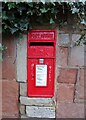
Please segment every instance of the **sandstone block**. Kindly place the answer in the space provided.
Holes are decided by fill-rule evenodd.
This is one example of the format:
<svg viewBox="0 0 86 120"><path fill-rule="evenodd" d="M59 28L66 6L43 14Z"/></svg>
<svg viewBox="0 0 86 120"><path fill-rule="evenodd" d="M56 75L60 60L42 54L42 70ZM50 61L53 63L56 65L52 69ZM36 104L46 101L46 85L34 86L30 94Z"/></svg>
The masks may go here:
<svg viewBox="0 0 86 120"><path fill-rule="evenodd" d="M41 118L55 118L55 107L45 107L31 106L26 106L26 113L28 117L32 117Z"/></svg>
<svg viewBox="0 0 86 120"><path fill-rule="evenodd" d="M77 80L77 74L78 70L76 69L66 68L62 68L59 70L59 74L57 80L59 83L66 83L75 84Z"/></svg>
<svg viewBox="0 0 86 120"><path fill-rule="evenodd" d="M74 84L59 84L57 87L58 91L57 89L57 102L73 102L74 97L74 93L75 87L74 89Z"/></svg>

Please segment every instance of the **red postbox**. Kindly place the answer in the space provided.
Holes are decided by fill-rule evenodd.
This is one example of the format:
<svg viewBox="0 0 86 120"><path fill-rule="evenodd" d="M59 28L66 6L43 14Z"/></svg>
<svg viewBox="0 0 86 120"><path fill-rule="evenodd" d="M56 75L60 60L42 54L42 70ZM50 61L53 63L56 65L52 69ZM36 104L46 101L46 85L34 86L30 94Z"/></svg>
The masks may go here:
<svg viewBox="0 0 86 120"><path fill-rule="evenodd" d="M27 76L28 88L27 86L28 90L28 96L33 97L53 97L54 93L54 87L55 71L55 67L56 51L56 34L55 30L31 30L28 34L27 52L28 56L27 61Z"/></svg>

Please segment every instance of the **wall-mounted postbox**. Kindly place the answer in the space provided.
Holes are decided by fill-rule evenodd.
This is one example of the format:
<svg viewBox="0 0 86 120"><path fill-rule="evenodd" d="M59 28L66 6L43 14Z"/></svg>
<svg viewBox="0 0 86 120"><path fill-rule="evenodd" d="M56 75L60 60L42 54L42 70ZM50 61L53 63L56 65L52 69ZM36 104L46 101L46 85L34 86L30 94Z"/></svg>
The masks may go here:
<svg viewBox="0 0 86 120"><path fill-rule="evenodd" d="M27 69L28 73L27 71L28 88L28 96L35 97L53 97L54 93L54 88L55 66L56 49L56 34L55 30L32 30L28 33L28 37L27 52L28 56L27 61Z"/></svg>

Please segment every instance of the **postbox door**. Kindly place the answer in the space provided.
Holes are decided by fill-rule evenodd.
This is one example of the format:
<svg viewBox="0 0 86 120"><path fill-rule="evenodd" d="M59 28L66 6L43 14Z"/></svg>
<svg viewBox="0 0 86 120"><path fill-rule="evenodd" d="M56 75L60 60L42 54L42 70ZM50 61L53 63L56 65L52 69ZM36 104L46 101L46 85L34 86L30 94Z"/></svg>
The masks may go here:
<svg viewBox="0 0 86 120"><path fill-rule="evenodd" d="M54 91L54 59L44 59L44 63L40 63L40 61L39 63L40 59L28 59L28 96L37 97L53 97Z"/></svg>

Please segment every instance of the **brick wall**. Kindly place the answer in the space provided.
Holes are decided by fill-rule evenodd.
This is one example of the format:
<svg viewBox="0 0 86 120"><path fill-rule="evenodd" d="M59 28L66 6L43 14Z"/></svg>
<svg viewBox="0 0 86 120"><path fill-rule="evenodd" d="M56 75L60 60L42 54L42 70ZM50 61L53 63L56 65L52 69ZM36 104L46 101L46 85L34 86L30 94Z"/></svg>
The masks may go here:
<svg viewBox="0 0 86 120"><path fill-rule="evenodd" d="M84 84L84 73L85 69L84 64L84 46L75 46L75 42L80 38L80 34L79 33L75 33L70 31L62 32L64 31L59 31L59 35L57 43L57 83L56 96L57 100L56 111L56 118L84 118Z"/></svg>
<svg viewBox="0 0 86 120"><path fill-rule="evenodd" d="M74 46L76 41L80 36L80 34L76 32L70 31L72 30L63 29L61 30L56 30L58 31L57 38L57 60L56 65L57 63L56 72L56 84L55 88L56 108L56 118L83 118L84 116L84 79L85 75L84 58L84 47L82 46ZM32 100L34 99L30 99L27 97L27 82L26 84L27 78L26 79L27 73L27 68L26 70L27 65L26 58L27 54L26 49L26 42L22 41L16 46L16 41L14 37L9 37L5 39L3 39L3 44L5 44L6 45L8 49L4 52L3 57L2 73L3 77L3 85L2 83L3 91L2 97L3 99L3 105L2 103L3 109L3 117L19 117L19 113L24 117L26 116L24 116L29 108L28 106L26 111L26 106L29 105L37 104L38 106L38 100L40 105L43 106L49 105L48 102L50 103L51 100L49 98L46 102L48 103L41 103L41 101L38 99L39 100L35 99L34 98L35 104ZM25 41L27 41L27 37L24 37ZM18 100L18 96L19 98L20 101L19 102ZM18 49L16 52L16 48ZM17 51L21 51L20 53ZM17 53L17 57L16 59L16 55ZM17 79L17 83L16 81Z"/></svg>

